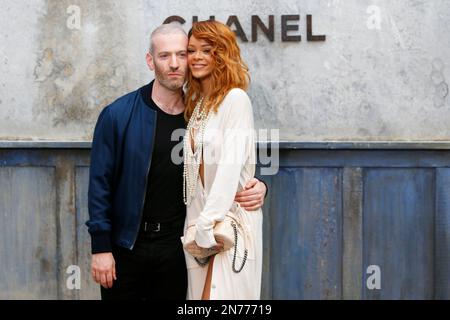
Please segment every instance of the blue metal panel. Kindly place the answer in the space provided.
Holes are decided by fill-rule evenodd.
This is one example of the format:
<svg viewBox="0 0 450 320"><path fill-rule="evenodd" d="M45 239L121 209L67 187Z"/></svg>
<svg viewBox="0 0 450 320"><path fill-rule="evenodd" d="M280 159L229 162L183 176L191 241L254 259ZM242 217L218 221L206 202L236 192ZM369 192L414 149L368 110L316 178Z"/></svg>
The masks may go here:
<svg viewBox="0 0 450 320"><path fill-rule="evenodd" d="M445 167L450 165L450 151L412 150L280 150L280 167L359 167L368 168L372 167L381 168L430 168Z"/></svg>
<svg viewBox="0 0 450 320"><path fill-rule="evenodd" d="M371 265L379 266L381 273L381 289L369 290L366 285L368 275L364 274L363 287L363 298L368 299L433 299L433 284L434 270L433 266L434 250L434 216L435 206L434 171L429 169L368 169L364 176L363 240L364 272Z"/></svg>
<svg viewBox="0 0 450 320"><path fill-rule="evenodd" d="M435 276L434 280L435 290L435 299L450 299L450 169L448 168L437 169L436 180L436 202L435 231L435 258Z"/></svg>
<svg viewBox="0 0 450 320"><path fill-rule="evenodd" d="M271 236L272 245L271 253L272 290L274 299L337 299L341 298L342 270L342 175L341 170L332 168L322 169L283 168L273 182L271 216L272 231Z"/></svg>
<svg viewBox="0 0 450 320"><path fill-rule="evenodd" d="M57 250L58 224L56 213L55 168L26 168L0 167L0 299L58 299L58 281Z"/></svg>
<svg viewBox="0 0 450 320"><path fill-rule="evenodd" d="M263 178L269 185L269 193L264 210L263 298L284 299L335 299L344 298L385 299L427 298L450 299L450 150L433 146L426 150L415 148L396 150L394 145L383 145L387 150L336 145L312 146L296 144L280 149L280 171L277 175ZM89 150L67 145L52 149L50 145L42 149L32 147L0 149L0 298L45 298L76 299L99 298L98 286L90 278L90 240L84 223L87 217L87 195L89 163ZM70 265L79 265L81 269L82 291L71 291L66 288L66 268ZM381 268L381 290L368 290L366 268L373 263Z"/></svg>

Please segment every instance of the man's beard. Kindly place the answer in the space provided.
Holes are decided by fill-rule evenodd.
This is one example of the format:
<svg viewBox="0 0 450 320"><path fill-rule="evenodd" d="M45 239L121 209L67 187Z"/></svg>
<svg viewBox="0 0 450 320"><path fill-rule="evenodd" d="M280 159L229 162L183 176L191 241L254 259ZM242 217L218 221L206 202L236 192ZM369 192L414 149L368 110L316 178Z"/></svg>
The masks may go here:
<svg viewBox="0 0 450 320"><path fill-rule="evenodd" d="M155 69L155 76L163 87L173 91L178 90L182 88L185 81L183 77L179 79L175 80L170 80L168 76L167 76L162 72L160 72L156 67Z"/></svg>

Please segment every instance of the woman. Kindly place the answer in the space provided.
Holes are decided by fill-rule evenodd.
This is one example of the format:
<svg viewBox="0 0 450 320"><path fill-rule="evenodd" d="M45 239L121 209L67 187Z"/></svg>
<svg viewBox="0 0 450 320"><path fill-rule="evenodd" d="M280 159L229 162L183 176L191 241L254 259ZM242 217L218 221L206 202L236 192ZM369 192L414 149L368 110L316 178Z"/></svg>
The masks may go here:
<svg viewBox="0 0 450 320"><path fill-rule="evenodd" d="M221 22L207 21L194 24L189 34L188 57L189 74L187 84L185 117L189 122L185 138L184 154L185 158L185 202L187 206L187 216L184 230L193 225L197 228L195 239L197 245L202 248L210 248L218 253L210 258L208 262L204 264L185 251L188 273L188 299L260 299L262 259L262 211L245 212L233 201L236 191L241 191L249 180L254 176L256 159L253 116L251 103L245 91L249 82L248 69L242 61L234 32ZM215 222L222 221L230 209L239 213L244 231L239 233L236 254L234 248L221 252L221 244L216 242L213 233Z"/></svg>

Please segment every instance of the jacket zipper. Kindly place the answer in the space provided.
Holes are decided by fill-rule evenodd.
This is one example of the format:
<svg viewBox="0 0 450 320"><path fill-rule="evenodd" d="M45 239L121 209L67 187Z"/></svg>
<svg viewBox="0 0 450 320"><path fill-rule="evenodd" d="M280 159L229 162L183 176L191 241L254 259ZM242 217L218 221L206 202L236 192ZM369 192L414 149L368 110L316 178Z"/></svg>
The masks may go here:
<svg viewBox="0 0 450 320"><path fill-rule="evenodd" d="M158 117L157 116L157 112L152 110L155 114L155 123L153 131L152 145L150 154L149 158L149 162L146 175L145 178L145 185L142 203L141 205L141 209L139 222L134 241L130 249L131 250L133 249L138 236L140 227L142 222L144 206L145 202L148 184L148 177L152 161L152 156L154 149L155 139L156 135L157 121Z"/></svg>

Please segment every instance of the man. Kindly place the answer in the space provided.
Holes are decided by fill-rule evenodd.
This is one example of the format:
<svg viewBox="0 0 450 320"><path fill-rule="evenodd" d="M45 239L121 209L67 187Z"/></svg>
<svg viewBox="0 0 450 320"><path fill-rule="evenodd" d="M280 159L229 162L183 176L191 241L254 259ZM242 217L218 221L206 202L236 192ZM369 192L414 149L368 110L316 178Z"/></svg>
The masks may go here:
<svg viewBox="0 0 450 320"><path fill-rule="evenodd" d="M173 131L185 128L183 96L182 90L187 70L187 36L183 29L176 25L162 25L152 33L149 53L146 58L149 68L155 72L155 80L149 84L120 98L103 110L99 116L94 133L91 155L91 165L88 197L90 218L87 224L92 241L92 276L101 286L102 299L186 299L187 275L183 249L180 239L182 235L186 210L183 200L183 165L172 160L172 151L179 141L171 141ZM245 209L252 211L262 206L266 189L265 185L254 178L247 186L246 190L236 195L236 199Z"/></svg>

